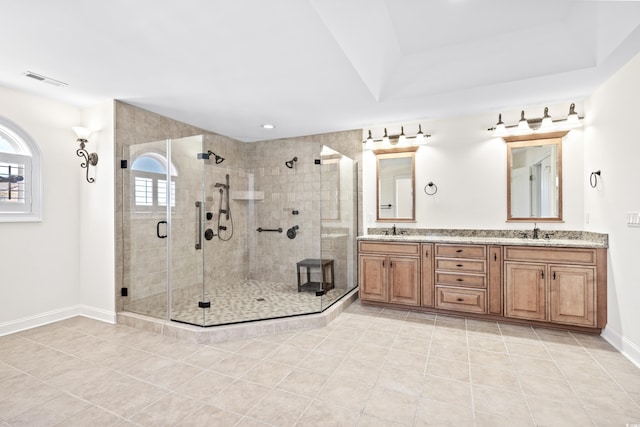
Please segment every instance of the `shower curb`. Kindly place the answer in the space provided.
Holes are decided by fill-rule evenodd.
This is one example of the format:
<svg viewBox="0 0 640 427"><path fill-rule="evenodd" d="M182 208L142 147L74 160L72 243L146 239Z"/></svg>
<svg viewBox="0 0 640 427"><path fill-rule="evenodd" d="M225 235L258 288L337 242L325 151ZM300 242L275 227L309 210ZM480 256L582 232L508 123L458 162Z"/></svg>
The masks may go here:
<svg viewBox="0 0 640 427"><path fill-rule="evenodd" d="M212 344L237 339L250 338L306 329L318 328L326 326L351 305L358 297L358 289L357 286L322 312L277 319L261 320L237 324L203 327L159 319L134 313L124 312L117 313L117 323L138 329L200 344Z"/></svg>

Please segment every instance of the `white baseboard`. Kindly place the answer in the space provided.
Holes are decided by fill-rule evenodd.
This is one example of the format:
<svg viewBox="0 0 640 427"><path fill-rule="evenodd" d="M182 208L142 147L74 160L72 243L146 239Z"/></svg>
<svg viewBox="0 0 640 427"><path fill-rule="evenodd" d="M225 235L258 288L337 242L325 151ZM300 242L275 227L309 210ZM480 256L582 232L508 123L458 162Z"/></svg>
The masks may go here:
<svg viewBox="0 0 640 427"><path fill-rule="evenodd" d="M622 336L610 328L605 328L601 334L602 337L633 363L640 368L640 347L628 339Z"/></svg>
<svg viewBox="0 0 640 427"><path fill-rule="evenodd" d="M76 305L31 316L7 322L0 323L0 336L11 334L32 328L45 325L77 316L82 316L109 323L116 324L116 313L94 307L83 305Z"/></svg>

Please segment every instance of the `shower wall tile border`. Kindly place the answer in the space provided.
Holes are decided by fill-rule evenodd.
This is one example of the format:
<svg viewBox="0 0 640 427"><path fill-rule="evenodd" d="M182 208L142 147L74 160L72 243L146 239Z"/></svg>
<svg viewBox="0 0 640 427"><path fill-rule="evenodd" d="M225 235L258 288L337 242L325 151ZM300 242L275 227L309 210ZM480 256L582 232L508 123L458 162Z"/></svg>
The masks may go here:
<svg viewBox="0 0 640 427"><path fill-rule="evenodd" d="M237 324L216 326L207 328L158 319L128 312L121 312L117 314L117 323L145 331L159 334L169 337L200 344L212 344L237 339L250 338L307 329L320 328L326 326L351 305L358 298L358 288L354 288L341 299L323 312L278 319L262 320Z"/></svg>

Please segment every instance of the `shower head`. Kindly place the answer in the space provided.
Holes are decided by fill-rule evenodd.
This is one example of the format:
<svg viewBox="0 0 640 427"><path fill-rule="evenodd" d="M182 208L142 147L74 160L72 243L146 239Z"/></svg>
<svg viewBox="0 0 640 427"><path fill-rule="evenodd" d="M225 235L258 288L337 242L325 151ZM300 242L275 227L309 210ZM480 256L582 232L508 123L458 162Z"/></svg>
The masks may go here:
<svg viewBox="0 0 640 427"><path fill-rule="evenodd" d="M223 162L226 159L221 156L218 155L210 150L209 149L208 153L210 156L214 156L215 162L215 164L219 164Z"/></svg>
<svg viewBox="0 0 640 427"><path fill-rule="evenodd" d="M285 161L285 164L287 168L291 169L293 168L293 164L299 160L297 159L299 158L295 157L293 159L289 161Z"/></svg>

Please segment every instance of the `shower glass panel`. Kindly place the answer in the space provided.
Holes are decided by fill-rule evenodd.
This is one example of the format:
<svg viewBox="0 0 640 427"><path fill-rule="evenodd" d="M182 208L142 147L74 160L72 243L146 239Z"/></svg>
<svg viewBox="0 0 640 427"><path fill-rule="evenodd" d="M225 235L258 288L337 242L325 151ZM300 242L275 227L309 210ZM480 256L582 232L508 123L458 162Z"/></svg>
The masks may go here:
<svg viewBox="0 0 640 427"><path fill-rule="evenodd" d="M203 323L204 310L200 306L200 302L205 302L203 294L204 284L203 266L206 249L203 225L207 208L204 194L203 181L205 165L209 161L203 149L203 136L191 137L171 140L169 147L171 161L178 173L173 177L174 201L170 204L169 227L169 252L170 266L168 278L170 293L170 320L200 325Z"/></svg>
<svg viewBox="0 0 640 427"><path fill-rule="evenodd" d="M201 215L203 196L202 184L203 180L202 136L124 146L123 158L128 160L129 166L123 170L123 286L127 291L127 297L123 298L123 310L166 319L198 324L202 323L203 314L197 303L202 300L204 246L200 243L202 222Z"/></svg>
<svg viewBox="0 0 640 427"><path fill-rule="evenodd" d="M355 287L357 280L357 273L355 269L357 253L356 249L357 211L357 176L356 163L351 159L327 146L323 146L321 152L321 178L320 182L321 216L321 249L323 262L331 267L332 278L327 277L330 273L325 274L325 279L331 280L333 283L322 297L322 309L325 309L338 300L346 293Z"/></svg>
<svg viewBox="0 0 640 427"><path fill-rule="evenodd" d="M205 196L212 205L212 223L217 235L210 243L205 254L205 298L211 301L211 309L205 309L205 325L209 326L321 312L322 297L310 289L298 290L298 270L301 284L308 282L304 260L320 258L320 166L314 162L319 159L318 144L302 143L290 146L282 146L269 140L243 145L242 163L227 154L223 154L226 160L220 163L210 162L205 166ZM213 136L205 140L205 149L223 153L223 138ZM317 281L318 269L309 269L310 281ZM218 221L225 229L218 229Z"/></svg>

